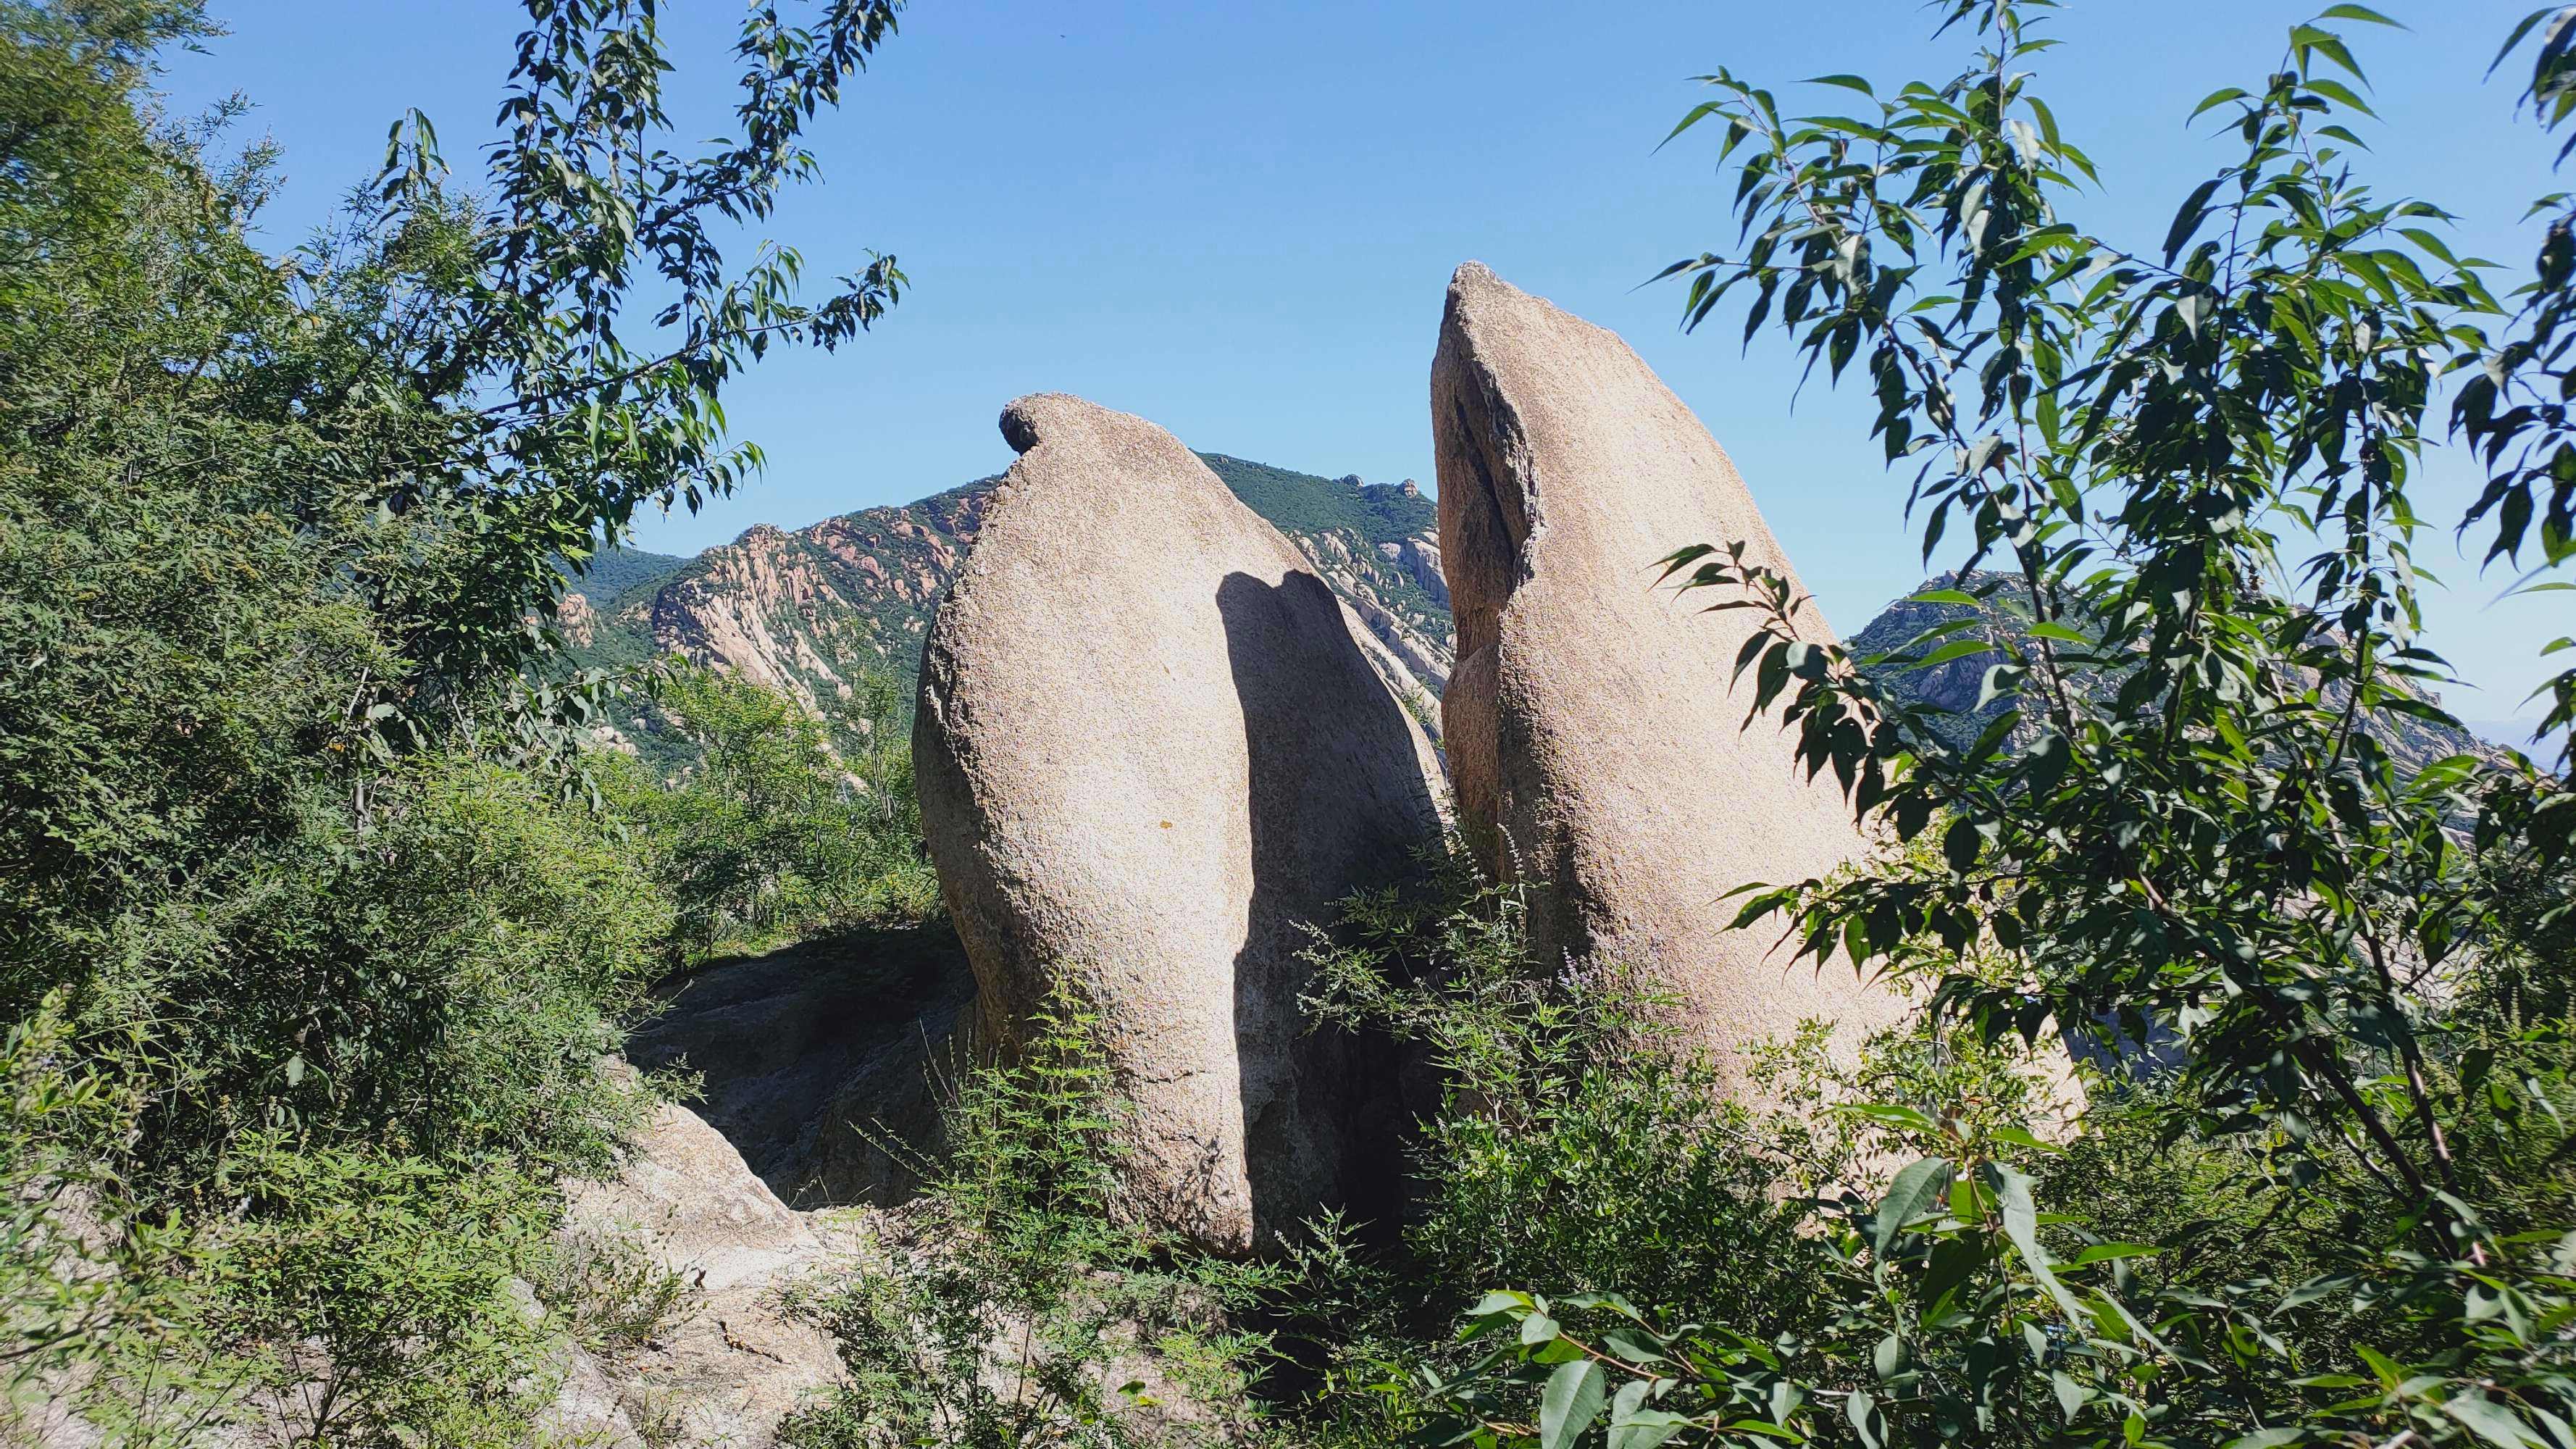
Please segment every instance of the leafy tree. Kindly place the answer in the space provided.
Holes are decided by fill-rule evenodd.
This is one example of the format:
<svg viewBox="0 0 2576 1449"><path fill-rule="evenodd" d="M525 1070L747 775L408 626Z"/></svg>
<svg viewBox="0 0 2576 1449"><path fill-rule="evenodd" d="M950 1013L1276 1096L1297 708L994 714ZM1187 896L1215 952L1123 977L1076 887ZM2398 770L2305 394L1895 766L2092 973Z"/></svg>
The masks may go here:
<svg viewBox="0 0 2576 1449"><path fill-rule="evenodd" d="M2015 612L2029 641L1987 672L1983 731L1966 738L1924 705L1894 702L1862 668L1928 668L1996 645L1944 626L1869 662L1794 638L1789 585L1720 542L1673 555L1684 584L1763 622L1737 673L1796 726L1798 755L1899 840L1938 840L1940 858L1757 891L1740 924L1784 913L1803 952L1925 984L1932 1014L1990 1041L2083 1037L2138 1052L2153 1091L2104 1086L2159 1137L2221 1150L2267 1212L2334 1226L2296 1252L2211 1261L2166 1242L2101 1242L2043 1204L2028 1136L1980 1130L1940 1104L1885 1109L1918 1145L1881 1194L1825 1208L1819 1229L1841 1257L1831 1329L1795 1339L1615 1298L1489 1297L1469 1328L1498 1346L1445 1388L1460 1440L1758 1443L2566 1444L2576 1412L2576 1270L2565 1212L2566 1022L2480 1016L2456 986L2525 953L2490 866L2518 834L2546 853L2559 784L2462 756L2408 774L2381 743L2392 720L2446 717L2414 687L2444 672L2420 637L2411 481L2438 379L2477 367L2458 421L2492 460L2501 434L2545 457L2549 418L2489 406L2509 378L2546 389L2551 263L2520 325L2540 338L2491 356L2484 327L2504 315L2480 263L2451 253L2437 206L2375 196L2357 168L2363 73L2341 26L2391 23L2353 3L2293 29L2271 72L2202 101L2231 151L2150 246L2096 234L2074 215L2092 162L2060 129L2029 73L2047 0L1954 0L1942 14L1979 43L1959 76L1885 95L1857 76L1818 81L1861 97L1855 114L1786 117L1773 93L1721 70L1679 131L1712 124L1737 163L1740 246L1677 263L1691 325L1744 298L1747 335L1774 324L1833 379L1862 363L1889 463L1909 466L1927 554L1952 535L2010 584L1935 600ZM2515 535L2546 470L2503 472L2480 513ZM2549 53L2532 94L2560 105Z"/></svg>
<svg viewBox="0 0 2576 1449"><path fill-rule="evenodd" d="M639 1099L595 1070L640 1002L674 912L668 892L609 819L563 800L577 728L612 680L544 671L559 570L621 540L637 506L698 503L737 484L759 455L723 436L722 388L777 343L843 343L883 314L903 285L891 258L871 256L822 301L798 300L799 255L770 245L729 262L730 239L815 168L799 137L893 30L896 0L756 6L741 29L733 138L679 146L663 101L672 60L653 0L533 0L480 186L447 175L426 117L395 126L384 172L324 235L278 259L245 238L273 174L267 148L220 154L230 108L174 120L151 94L157 52L210 33L197 0L0 0L0 713L0 1011L11 1030L9 1136L32 1154L11 1172L10 1284L59 1260L113 1266L65 1298L12 1301L8 1327L33 1349L0 1363L10 1393L58 1397L124 1437L189 1436L246 1366L317 1354L356 1387L314 1433L341 1442L518 1442L523 1397L525 1314L496 1294L526 1235L482 1207L499 1198L541 1217L557 1174L600 1167Z"/></svg>
<svg viewBox="0 0 2576 1449"><path fill-rule="evenodd" d="M690 506L730 491L761 456L754 444L726 445L719 396L724 383L780 340L836 346L870 325L898 297L904 278L890 257L876 256L817 305L795 300L804 260L796 250L764 244L746 267L728 268L721 232L769 217L781 187L817 174L801 132L894 28L899 0L828 0L810 26L767 4L750 10L736 43L738 134L680 153L666 148L665 57L657 6L640 0L537 0L519 45L481 200L469 203L451 188L429 119L414 111L390 133L383 178L354 214L345 241L316 257L325 285L360 296L395 406L432 409L437 424L414 447L364 460L363 480L388 510L450 513L458 547L432 580L385 578L378 598L405 626L406 651L438 685L426 703L524 664L538 646L521 617L531 607L552 612L558 557L579 563L620 537L640 503Z"/></svg>
<svg viewBox="0 0 2576 1449"><path fill-rule="evenodd" d="M1439 1101L1423 1114L1406 1163L1414 1186L1402 1236L1404 1276L1445 1293L1464 1283L1527 1282L1560 1291L1620 1286L1645 1295L1791 1303L1804 1289L1778 1266L1795 1256L1796 1218L1770 1208L1793 1174L1785 1161L1751 1151L1753 1113L1727 1099L1711 1072L1674 1039L1651 996L1613 971L1584 976L1546 969L1527 943L1524 887L1484 883L1463 850L1441 856L1427 889L1365 891L1345 904L1342 923L1308 950L1317 974L1305 1004L1310 1021L1401 1044L1437 1074Z"/></svg>
<svg viewBox="0 0 2576 1449"><path fill-rule="evenodd" d="M550 1400L558 1379L540 1318L513 1298L512 1266L548 1230L552 1197L510 1172L455 1170L415 1158L361 1150L299 1151L282 1142L259 1142L230 1164L224 1184L253 1207L207 1266L216 1287L201 1300L196 1329L237 1356L253 1394L247 1404L263 1427L302 1443L392 1446L423 1442L497 1446L527 1442L529 1420Z"/></svg>
<svg viewBox="0 0 2576 1449"><path fill-rule="evenodd" d="M1010 1064L982 1064L964 1074L944 1115L944 1153L928 1167L929 1190L906 1219L892 1223L882 1260L803 1291L801 1309L836 1335L851 1381L782 1424L782 1441L815 1449L904 1444L1097 1447L1239 1443L1228 1404L1206 1420L1160 1413L1143 1380L1121 1375L1148 1355L1192 1377L1203 1404L1242 1399L1244 1372L1262 1344L1225 1321L1280 1275L1260 1266L1178 1257L1179 1244L1122 1209L1120 1181L1133 1110L1113 1089L1096 1018L1062 990L1034 1013L1029 1043Z"/></svg>
<svg viewBox="0 0 2576 1449"><path fill-rule="evenodd" d="M615 813L639 828L639 843L679 907L675 941L684 954L701 955L723 944L745 946L786 931L802 932L886 917L919 918L936 908L937 888L921 842L919 812L894 684L882 674L861 675L850 696L819 717L788 695L735 674L682 666L658 686L657 701L698 753L679 779L660 784L635 760L601 759L594 764Z"/></svg>

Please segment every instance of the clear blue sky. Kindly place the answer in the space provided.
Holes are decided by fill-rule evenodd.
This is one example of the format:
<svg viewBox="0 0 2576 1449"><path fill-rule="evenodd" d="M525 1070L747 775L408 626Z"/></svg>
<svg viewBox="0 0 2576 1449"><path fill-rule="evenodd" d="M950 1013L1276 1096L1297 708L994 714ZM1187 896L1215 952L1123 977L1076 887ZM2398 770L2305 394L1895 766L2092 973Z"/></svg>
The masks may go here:
<svg viewBox="0 0 2576 1449"><path fill-rule="evenodd" d="M1911 0L1781 3L1107 3L923 0L816 138L826 182L791 197L770 228L830 276L871 247L897 253L915 289L878 331L838 354L776 353L727 400L734 427L769 450L769 475L702 514L647 521L643 547L691 552L765 521L794 526L873 504L906 501L1007 465L994 417L1016 394L1064 389L1158 421L1195 446L1324 474L1431 481L1426 379L1447 272L1467 257L1627 337L1728 447L1834 623L1853 629L1923 574L1857 395L1793 394L1795 370L1776 345L1741 354L1728 329L1682 336L1673 285L1637 286L1670 259L1732 240L1703 141L1655 147L1717 65L1782 85L1819 72L1946 78L1962 53ZM172 62L167 86L183 107L238 89L257 103L247 128L282 142L289 185L268 218L267 241L291 245L379 161L386 125L407 106L430 112L460 165L489 124L520 16L509 0L211 0L231 35ZM2191 103L2221 84L2259 85L2287 30L2325 0L2079 0L2052 28L2067 44L2041 61L2042 86L2068 131L2102 163L2107 189L2080 221L2151 243L2220 148L2182 125ZM2386 126L2371 129L2381 189L2436 199L2464 217L2457 244L2520 265L2533 247L2517 218L2552 183L2542 142L2509 120L2515 85L2480 77L2506 27L2535 0L2376 0L2411 33L2356 28ZM2448 694L2463 717L2503 719L2542 673L2537 647L2568 628L2549 597L2488 605L2505 580L2456 557L2446 531L2426 560L2455 586L2437 605L2432 640L2478 689ZM717 99L736 3L666 0L693 97ZM2438 462L2429 503L2446 528L2464 499L2465 469ZM706 107L689 129L713 134L723 119Z"/></svg>

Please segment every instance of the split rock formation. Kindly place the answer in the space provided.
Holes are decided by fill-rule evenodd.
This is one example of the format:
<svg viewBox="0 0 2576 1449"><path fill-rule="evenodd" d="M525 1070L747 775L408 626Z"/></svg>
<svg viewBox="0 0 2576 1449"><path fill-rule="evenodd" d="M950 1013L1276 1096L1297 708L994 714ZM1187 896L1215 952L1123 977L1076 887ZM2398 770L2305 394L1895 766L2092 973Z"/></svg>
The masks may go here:
<svg viewBox="0 0 2576 1449"><path fill-rule="evenodd" d="M1309 973L1299 954L1350 890L1395 879L1440 831L1438 758L1386 683L1378 645L1289 543L1162 428L1070 396L1020 398L1003 412L1004 436L1020 453L925 640L914 748L923 822L946 902L978 979L983 1031L1008 1050L1061 982L1096 1014L1117 1085L1135 1105L1130 1185L1142 1212L1219 1252L1243 1253L1322 1206L1352 1202L1393 1176L1381 1137L1393 1125L1391 1065L1335 1033L1306 1033L1297 998Z"/></svg>
<svg viewBox="0 0 2576 1449"><path fill-rule="evenodd" d="M1531 935L1544 958L1620 964L1677 999L1680 1022L1739 1084L1745 1049L1815 1016L1865 1031L1895 1020L1899 1000L1856 979L1847 965L1791 964L1777 925L1730 932L1738 886L1820 877L1859 855L1863 842L1830 778L1809 783L1775 714L1747 721L1753 682L1734 683L1737 652L1757 626L1752 611L1704 612L1712 597L1655 587L1658 560L1688 544L1746 542L1749 560L1795 577L1733 465L1694 415L1617 336L1514 288L1472 261L1453 276L1430 383L1443 560L1457 620L1457 665L1444 696L1445 744L1461 827L1502 878L1532 880ZM1832 634L1810 603L1797 620L1803 638L1826 643Z"/></svg>

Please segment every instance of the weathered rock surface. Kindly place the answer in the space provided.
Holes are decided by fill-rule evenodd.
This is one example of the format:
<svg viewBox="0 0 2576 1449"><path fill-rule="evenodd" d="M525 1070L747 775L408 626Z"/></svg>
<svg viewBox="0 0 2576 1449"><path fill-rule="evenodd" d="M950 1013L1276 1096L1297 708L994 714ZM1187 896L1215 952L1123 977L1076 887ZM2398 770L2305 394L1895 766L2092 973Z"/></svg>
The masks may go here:
<svg viewBox="0 0 2576 1449"><path fill-rule="evenodd" d="M927 614L975 537L991 490L987 479L904 506L871 508L791 532L766 524L753 527L732 544L706 550L628 611L648 616L653 648L740 673L816 706L845 693L862 670L899 673L918 647Z"/></svg>
<svg viewBox="0 0 2576 1449"><path fill-rule="evenodd" d="M1817 1016L1864 1029L1892 1020L1899 1003L1838 967L1791 966L1775 928L1728 932L1738 886L1819 876L1856 856L1862 843L1838 794L1793 770L1792 741L1772 716L1747 722L1751 685L1732 687L1737 651L1756 626L1749 612L1703 613L1710 600L1656 588L1656 560L1689 543L1745 541L1752 560L1786 573L1790 567L1732 464L1694 416L1618 337L1513 288L1472 262L1452 278L1431 380L1442 550L1458 628L1458 662L1444 699L1445 739L1461 823L1507 874L1539 881L1530 925L1543 952L1628 966L1679 998L1683 1023L1730 1068L1748 1046ZM1799 622L1806 638L1831 637L1812 607Z"/></svg>
<svg viewBox="0 0 2576 1449"><path fill-rule="evenodd" d="M643 1069L693 1071L700 1079L699 1115L726 1136L757 1175L789 1205L800 1208L900 1202L919 1186L916 1169L937 1147L940 1082L953 1081L969 1055L955 1033L972 1009L974 980L952 930L941 925L862 928L751 957L716 962L663 989L667 1008L646 1023L625 1044L628 1058Z"/></svg>
<svg viewBox="0 0 2576 1449"><path fill-rule="evenodd" d="M1117 1082L1137 1105L1137 1209L1219 1251L1243 1252L1325 1203L1345 1201L1392 1176L1368 1139L1391 1118L1387 1063L1332 1034L1304 1034L1298 1006L1306 923L1325 924L1353 886L1393 879L1439 830L1436 757L1379 675L1341 603L1302 556L1161 428L1071 397L1045 394L1016 401L1003 414L1004 435L1021 453L925 642L914 748L924 822L945 898L980 984L984 1029L1007 1046L1060 980L1097 1007Z"/></svg>
<svg viewBox="0 0 2576 1449"><path fill-rule="evenodd" d="M1427 535L1420 535L1407 539L1400 548L1398 558L1419 587L1437 603L1444 607L1450 605L1451 599L1443 571L1436 531Z"/></svg>
<svg viewBox="0 0 2576 1449"><path fill-rule="evenodd" d="M688 1284L675 1314L646 1343L601 1360L574 1348L550 1428L575 1441L755 1448L774 1443L778 1423L810 1394L837 1381L844 1372L831 1336L786 1311L780 1296L827 1261L831 1250L810 1216L789 1210L751 1171L725 1138L684 1107L664 1105L634 1145L617 1179L576 1185L568 1195L564 1236L569 1248L606 1243L635 1245Z"/></svg>

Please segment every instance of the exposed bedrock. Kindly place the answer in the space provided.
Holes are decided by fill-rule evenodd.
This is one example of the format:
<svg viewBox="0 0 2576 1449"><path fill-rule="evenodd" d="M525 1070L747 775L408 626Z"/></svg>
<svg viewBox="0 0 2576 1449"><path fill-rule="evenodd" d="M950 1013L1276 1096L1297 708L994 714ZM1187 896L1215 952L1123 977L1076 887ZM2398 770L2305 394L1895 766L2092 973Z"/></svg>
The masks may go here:
<svg viewBox="0 0 2576 1449"><path fill-rule="evenodd" d="M1793 765L1792 738L1772 715L1747 721L1752 683L1733 684L1737 652L1757 625L1752 611L1704 612L1711 598L1656 587L1658 560L1686 544L1745 542L1753 562L1791 571L1737 471L1700 422L1616 335L1572 316L1469 263L1451 281L1431 382L1443 564L1457 619L1457 664L1444 698L1445 740L1461 826L1499 873L1533 882L1532 937L1547 955L1626 966L1678 999L1682 1022L1734 1073L1749 1046L1818 1016L1860 1033L1894 1019L1900 1002L1839 966L1791 965L1776 928L1728 931L1740 885L1817 877L1856 857L1863 843L1829 777L1814 785ZM1813 641L1832 637L1811 607L1798 626Z"/></svg>
<svg viewBox="0 0 2576 1449"><path fill-rule="evenodd" d="M1382 678L1381 648L1279 532L1238 501L1202 462L1158 426L1065 395L1035 395L1010 404L1001 426L1020 456L925 641L914 749L925 830L947 904L978 979L983 1031L1007 1050L1061 982L1098 1014L1115 1079L1136 1107L1131 1187L1140 1211L1221 1252L1245 1252L1324 1205L1367 1202L1392 1180L1392 1054L1302 1027L1306 926L1326 925L1351 889L1397 879L1440 828L1437 757Z"/></svg>

